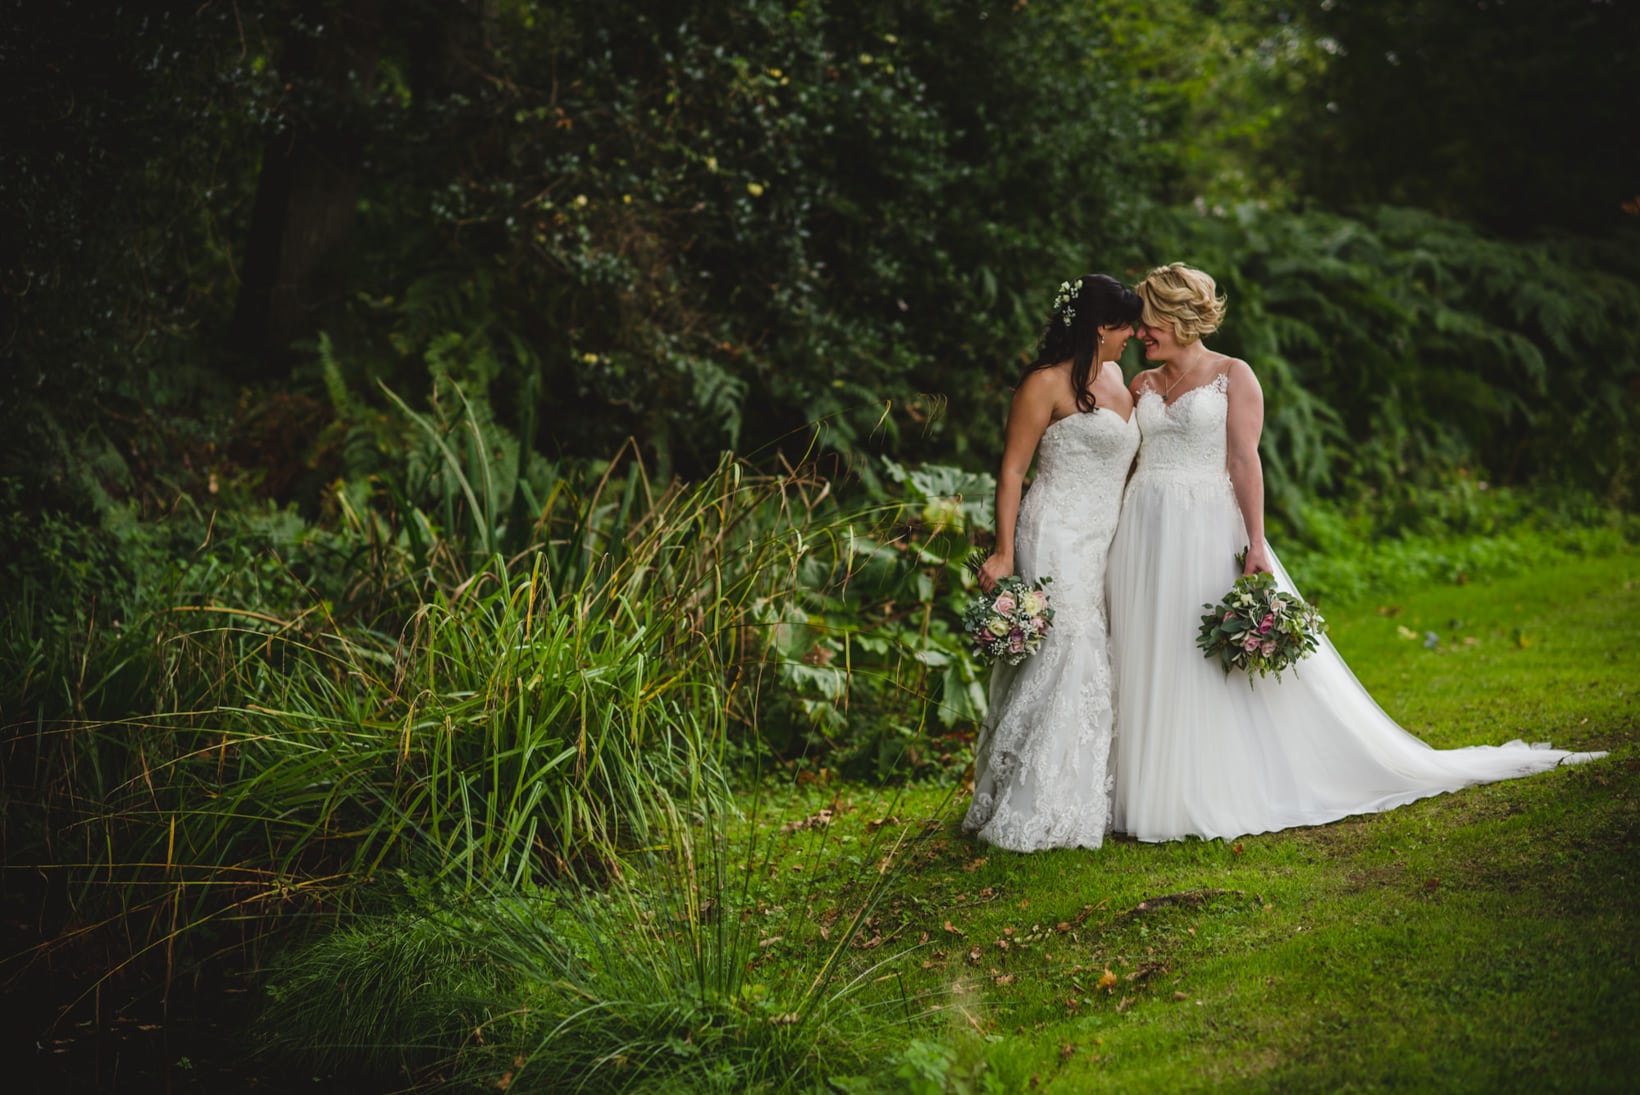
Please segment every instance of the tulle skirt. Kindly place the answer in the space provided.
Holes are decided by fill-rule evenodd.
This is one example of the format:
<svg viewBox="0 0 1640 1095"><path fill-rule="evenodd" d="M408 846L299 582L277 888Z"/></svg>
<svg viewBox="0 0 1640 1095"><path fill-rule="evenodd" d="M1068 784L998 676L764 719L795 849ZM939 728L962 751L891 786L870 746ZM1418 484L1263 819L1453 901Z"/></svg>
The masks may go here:
<svg viewBox="0 0 1640 1095"><path fill-rule="evenodd" d="M1115 702L1113 827L1145 841L1236 836L1329 822L1352 814L1376 812L1468 785L1522 776L1605 754L1571 753L1517 740L1503 745L1436 750L1401 728L1376 705L1329 641L1281 677L1252 678L1238 670L1228 676L1194 644L1205 604L1217 604L1239 574L1233 557L1248 541L1228 479L1148 482L1136 475L1126 494L1107 573ZM1273 564L1280 588L1297 592L1278 560Z"/></svg>

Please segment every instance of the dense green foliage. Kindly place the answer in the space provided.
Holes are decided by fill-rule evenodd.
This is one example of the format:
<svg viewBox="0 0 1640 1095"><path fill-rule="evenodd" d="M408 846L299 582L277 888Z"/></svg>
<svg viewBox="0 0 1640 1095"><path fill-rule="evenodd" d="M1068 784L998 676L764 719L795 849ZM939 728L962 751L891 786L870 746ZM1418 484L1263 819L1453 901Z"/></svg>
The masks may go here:
<svg viewBox="0 0 1640 1095"><path fill-rule="evenodd" d="M963 771L985 684L955 629L974 552L987 546L992 479L1016 368L1062 277L1184 259L1213 272L1231 298L1215 347L1246 357L1267 394L1264 463L1278 549L1302 584L1330 600L1620 554L1636 536L1640 274L1632 112L1622 94L1634 16L1619 4L272 0L259 4L14 4L0 15L0 831L6 896L52 947L109 955L139 985L171 984L181 969L279 956L267 1038L315 1066L421 1071L522 1090L555 1073L596 1087L810 1083L934 1090L1004 1073L1006 1055L918 1028L922 992L875 974L873 911L901 865L881 847L857 848L852 923L760 885L769 846L729 853L736 789L773 778L897 783ZM763 927L788 897L831 929L799 979ZM372 1009L313 1005L337 979L381 987ZM859 1037L885 1012L906 1021L886 1043Z"/></svg>
<svg viewBox="0 0 1640 1095"><path fill-rule="evenodd" d="M1640 13L1630 4L1570 0L1452 4L1433 0L1322 0L1305 15L1331 57L1294 110L1297 135L1309 148L1299 167L1303 189L1333 204L1391 201L1413 205L1517 235L1545 228L1603 234L1640 212L1640 143L1632 114L1613 108L1631 96L1627 75L1640 61Z"/></svg>
<svg viewBox="0 0 1640 1095"><path fill-rule="evenodd" d="M28 160L25 233L61 214L97 245L82 258L57 257L31 316L69 325L67 295L90 266L152 262L199 284L195 316L220 323L231 310L235 262L253 262L265 214L250 157L264 140L262 189L275 169L300 173L299 147L355 149L336 176L313 180L357 195L343 248L339 212L294 193L280 232L335 235L331 252L289 272L301 306L284 318L279 299L248 314L242 288L228 349L258 375L305 375L301 339L329 330L352 383L417 387L426 352L455 331L490 353L486 384L520 410L524 442L549 452L604 456L631 433L661 469L712 467L719 447L757 448L812 420L829 419L841 449L881 420L881 401L930 391L972 413L984 403L994 371L1037 318L1039 287L1060 271L1089 265L1123 238L1139 199L1120 178L1136 149L1132 105L1085 52L1103 33L1091 10L997 12L963 0L931 5L751 4L434 7L361 36L345 3L311 5L341 22L280 19L302 5L271 5L240 23L215 10L153 26L131 13L133 42L180 25L189 36L184 69L210 96L170 71L142 68L108 41L76 48L133 69L111 74L140 99L172 94L201 117L152 119L155 136L191 124L190 141L241 159L237 176L181 197L207 224L167 223L156 246L198 236L251 242L217 249L214 268L192 270L119 239L87 196L50 192L49 165ZM88 379L64 376L49 337L24 343L21 390L61 397L93 382L144 381L113 359ZM141 201L169 200L189 168L169 146L132 150L146 169L111 214L146 221ZM98 326L107 338L143 338L122 307L147 308L147 283L122 282L127 295ZM92 75L70 72L67 87L36 87L42 114ZM345 75L319 70L332 36L354 66ZM88 128L53 141L101 151L102 131ZM284 414L275 422L311 444L313 422ZM993 95L972 97L971 73L988 73ZM49 29L32 27L40 53L56 45Z"/></svg>
<svg viewBox="0 0 1640 1095"><path fill-rule="evenodd" d="M1221 275L1232 317L1217 345L1257 365L1267 400L1263 455L1276 509L1289 511L1318 494L1354 499L1376 498L1401 511L1416 507L1417 490L1447 485L1465 473L1478 480L1537 483L1593 491L1612 503L1632 507L1640 481L1632 429L1635 384L1640 381L1640 269L1620 246L1586 239L1513 244L1416 210L1382 207L1359 219L1317 212L1273 216L1243 205L1227 212L1176 215L1168 224L1169 251Z"/></svg>
<svg viewBox="0 0 1640 1095"><path fill-rule="evenodd" d="M1488 71L1526 35L1544 64L1582 70L1589 40L1622 40L1599 4L1571 20L1554 5L1533 16L1579 36L1549 52L1535 22L1406 3L1380 23L1358 3L1292 10L1262 2L1199 6L916 4L418 4L387 20L372 0L286 0L251 10L178 4L77 20L19 8L6 17L18 104L4 148L9 373L4 446L30 501L86 513L163 475L206 505L211 473L315 509L327 479L353 471L325 382L380 410L379 381L421 403L455 341L469 392L485 392L525 450L604 459L632 435L660 478L712 469L722 447L755 452L823 419L829 449L990 461L1012 360L1030 345L1051 283L1077 269L1132 271L1181 255L1199 261L1237 291L1224 339L1288 392L1273 438L1295 490L1344 492L1393 468L1476 464L1511 482L1550 474L1626 498L1633 455L1612 448L1632 416L1633 219L1616 208L1632 179L1620 159L1549 156L1506 116L1481 126L1445 60ZM1504 217L1470 187L1442 197L1349 166L1438 172L1454 157L1483 179L1534 180ZM1536 111L1578 111L1590 128L1622 131L1616 102L1567 79L1533 92ZM1531 239L1595 190L1612 195L1590 239ZM1379 37L1419 40L1402 67L1449 75L1432 84L1382 79ZM1416 120L1443 127L1445 144L1371 129ZM1262 207L1197 224L1167 208ZM1445 221L1373 206L1383 200L1435 204ZM1370 97L1375 90L1444 104L1411 112ZM1347 215L1293 212L1313 197L1350 205ZM1347 190L1310 180L1309 168L1349 171ZM1488 42L1489 53L1451 47L1452 37Z"/></svg>

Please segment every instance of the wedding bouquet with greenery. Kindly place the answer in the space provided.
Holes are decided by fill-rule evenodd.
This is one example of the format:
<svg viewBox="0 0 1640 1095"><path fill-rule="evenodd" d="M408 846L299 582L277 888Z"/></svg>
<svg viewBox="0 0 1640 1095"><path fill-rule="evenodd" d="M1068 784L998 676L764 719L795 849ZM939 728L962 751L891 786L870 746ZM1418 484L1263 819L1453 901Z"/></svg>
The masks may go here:
<svg viewBox="0 0 1640 1095"><path fill-rule="evenodd" d="M1038 649L1044 636L1050 632L1054 611L1045 588L1052 580L1046 577L1029 584L1020 578L1012 576L999 580L990 594L978 593L972 598L963 613L962 624L977 657L989 661L1004 660L1013 666L1018 664Z"/></svg>
<svg viewBox="0 0 1640 1095"><path fill-rule="evenodd" d="M1274 673L1279 681L1281 673L1315 651L1326 624L1318 610L1295 594L1279 590L1273 574L1259 573L1239 577L1218 605L1205 604L1197 644L1209 660L1217 659L1227 676L1234 668L1248 671L1263 676ZM1238 565L1244 564L1245 552L1237 556Z"/></svg>

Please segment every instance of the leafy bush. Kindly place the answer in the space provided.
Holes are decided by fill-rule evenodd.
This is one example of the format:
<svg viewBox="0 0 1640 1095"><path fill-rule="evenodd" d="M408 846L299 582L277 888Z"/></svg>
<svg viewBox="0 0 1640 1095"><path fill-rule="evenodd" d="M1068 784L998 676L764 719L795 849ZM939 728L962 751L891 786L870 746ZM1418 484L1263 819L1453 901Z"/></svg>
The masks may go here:
<svg viewBox="0 0 1640 1095"><path fill-rule="evenodd" d="M1372 496L1387 510L1399 507L1466 471L1474 481L1537 482L1596 492L1610 504L1631 505L1637 471L1631 436L1640 333L1640 284L1619 248L1589 241L1506 242L1424 212L1384 207L1357 219L1316 212L1268 216L1249 206L1227 212L1179 213L1162 232L1163 254L1201 266L1217 277L1230 299L1229 317L1215 347L1248 359L1267 390L1265 465L1273 507L1290 514L1316 493L1345 498Z"/></svg>
<svg viewBox="0 0 1640 1095"><path fill-rule="evenodd" d="M1407 494L1406 510L1418 514L1417 523L1397 526L1405 511L1386 516L1368 504L1349 507L1319 502L1302 504L1293 519L1294 528L1273 527L1270 535L1284 564L1308 597L1345 602L1403 592L1431 585L1488 582L1519 571L1576 556L1605 556L1630 549L1640 538L1640 521L1571 495L1548 497L1501 488L1478 490L1468 478L1459 478L1453 488Z"/></svg>

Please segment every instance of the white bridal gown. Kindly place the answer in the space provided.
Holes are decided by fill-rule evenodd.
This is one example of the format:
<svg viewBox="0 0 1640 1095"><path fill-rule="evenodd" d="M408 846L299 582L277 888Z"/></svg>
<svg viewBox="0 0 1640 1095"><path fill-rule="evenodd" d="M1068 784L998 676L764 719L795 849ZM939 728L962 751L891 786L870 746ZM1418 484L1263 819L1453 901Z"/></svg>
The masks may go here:
<svg viewBox="0 0 1640 1095"><path fill-rule="evenodd" d="M1167 403L1154 390L1141 393L1135 412L1142 438L1138 465L1127 488L1107 573L1117 705L1114 828L1146 841L1228 837L1328 822L1353 814L1377 812L1466 785L1518 777L1605 754L1567 752L1521 742L1437 751L1401 728L1378 707L1328 640L1280 679L1225 672L1195 646L1203 605L1219 602L1239 574L1233 558L1248 541L1226 468L1227 378L1222 376ZM1270 556L1280 588L1297 592L1272 551Z"/></svg>
<svg viewBox="0 0 1640 1095"><path fill-rule="evenodd" d="M1123 483L1139 441L1136 425L1110 409L1069 415L1049 425L1038 447L1038 472L1022 502L1015 529L1015 572L1027 582L1050 576L1047 590L1056 616L1038 651L1015 667L999 661L992 675L989 712L976 750L974 797L963 828L994 846L1021 852L1060 847L1098 848L1110 827L1110 755L1113 727L1105 590L1105 564L1120 508Z"/></svg>

